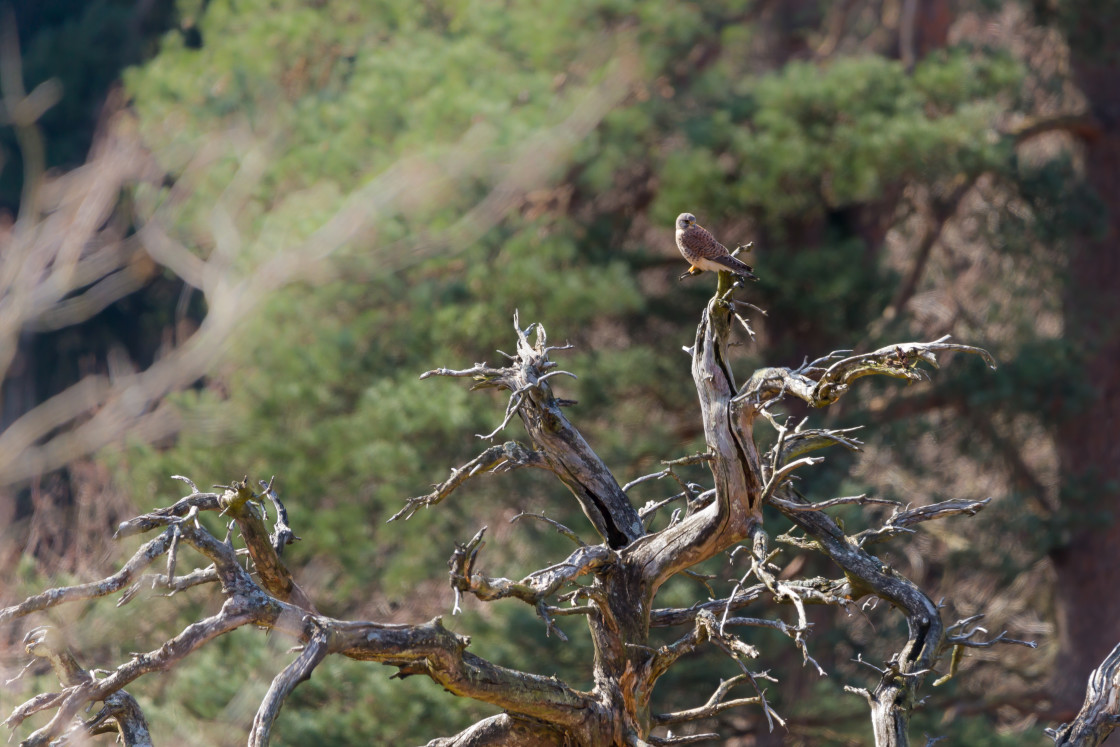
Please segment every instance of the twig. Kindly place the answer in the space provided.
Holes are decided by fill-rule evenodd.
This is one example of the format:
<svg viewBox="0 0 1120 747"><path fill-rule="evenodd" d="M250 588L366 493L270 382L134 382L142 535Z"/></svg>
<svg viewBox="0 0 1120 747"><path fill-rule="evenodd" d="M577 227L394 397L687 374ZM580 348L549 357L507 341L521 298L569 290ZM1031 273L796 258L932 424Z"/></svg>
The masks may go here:
<svg viewBox="0 0 1120 747"><path fill-rule="evenodd" d="M658 726L668 726L714 716L728 709L745 705L759 704L761 701L758 697L744 698L728 701L723 700L732 688L747 681L746 675L740 674L722 681L704 705L695 708L669 713L651 715L651 722Z"/></svg>
<svg viewBox="0 0 1120 747"><path fill-rule="evenodd" d="M544 461L537 452L527 450L516 442L511 441L489 447L473 459L457 468L452 468L450 476L444 481L435 486L433 491L425 495L407 499L405 506L387 520L387 523L402 519L407 520L413 516L420 507L426 508L440 503L470 478L489 472L510 470L523 467L544 467Z"/></svg>
<svg viewBox="0 0 1120 747"><path fill-rule="evenodd" d="M520 390L511 394L509 399L503 420L494 430L487 434L476 434L476 437L482 440L491 440L506 427L521 405L523 397L523 393Z"/></svg>
<svg viewBox="0 0 1120 747"><path fill-rule="evenodd" d="M986 634L988 630L978 625L968 629L967 625L982 619L983 615L976 615L959 621L946 629L946 642L966 647L979 648L989 648L999 643L1025 646L1031 648L1038 648L1036 642L1008 638L1005 630L992 639L978 641L972 639L979 634ZM954 635L953 631L960 631Z"/></svg>
<svg viewBox="0 0 1120 747"><path fill-rule="evenodd" d="M639 510L639 516L644 520L661 508L675 501L687 498L689 494L686 492L682 492L659 501L650 501Z"/></svg>
<svg viewBox="0 0 1120 747"><path fill-rule="evenodd" d="M795 511L817 511L836 506L853 504L862 505L872 504L901 505L899 501L888 499L869 497L865 494L855 496L841 497L813 503L794 503L774 496L770 497L773 504Z"/></svg>
<svg viewBox="0 0 1120 747"><path fill-rule="evenodd" d="M488 366L484 363L476 363L473 368L459 370L446 368L439 368L426 371L419 375L419 379L424 380L434 376L460 378L472 378L478 380L480 386L491 385L496 387L503 374L502 369L496 369Z"/></svg>
<svg viewBox="0 0 1120 747"><path fill-rule="evenodd" d="M793 472L800 467L814 465L824 461L823 457L803 457L787 464L776 470L767 481L763 489L761 501L768 501L776 488Z"/></svg>
<svg viewBox="0 0 1120 747"><path fill-rule="evenodd" d="M569 539L581 547L588 545L573 531L557 521L542 514L531 512L522 512L508 520L511 524L525 517L532 518L545 522L553 526L556 531Z"/></svg>
<svg viewBox="0 0 1120 747"><path fill-rule="evenodd" d="M90 599L115 593L126 587L139 573L167 551L172 543L172 531L170 527L160 535L141 546L118 572L99 581L73 586L55 588L30 597L20 604L0 610L0 623L76 600Z"/></svg>
<svg viewBox="0 0 1120 747"><path fill-rule="evenodd" d="M765 586L760 584L739 591L725 599L711 600L697 604L688 608L676 608L656 609L651 612L650 623L652 627L663 627L693 623L697 615L704 611L711 612L726 608L739 609L748 605L761 598L766 590Z"/></svg>
<svg viewBox="0 0 1120 747"><path fill-rule="evenodd" d="M809 632L814 624L807 622L805 628L791 625L781 620L776 620L735 616L721 619L721 626L743 626L771 628L791 637L798 633Z"/></svg>
<svg viewBox="0 0 1120 747"><path fill-rule="evenodd" d="M114 539L120 539L146 532L156 527L173 525L185 521L193 521L200 511L221 511L221 495L216 493L200 493L196 492L182 498L171 506L155 510L121 523L114 534Z"/></svg>
<svg viewBox="0 0 1120 747"><path fill-rule="evenodd" d="M504 578L492 578L474 571L473 564L482 545L483 528L465 545L457 544L449 562L451 586L458 592L471 594L482 601L493 601L509 597L515 598L532 605L540 612L542 608L538 606L545 599L560 590L563 586L615 559L614 552L604 545L593 546L582 544L564 561L531 573L519 582ZM547 613L541 617L548 623Z"/></svg>
<svg viewBox="0 0 1120 747"><path fill-rule="evenodd" d="M659 737L655 735L650 735L647 740L650 745L654 745L658 747L664 746L693 744L705 741L716 740L721 738L719 734L715 733L700 733L698 734L688 735Z"/></svg>
<svg viewBox="0 0 1120 747"><path fill-rule="evenodd" d="M709 451L699 453L675 459L661 462L669 467L678 466L683 466L711 462L715 456Z"/></svg>

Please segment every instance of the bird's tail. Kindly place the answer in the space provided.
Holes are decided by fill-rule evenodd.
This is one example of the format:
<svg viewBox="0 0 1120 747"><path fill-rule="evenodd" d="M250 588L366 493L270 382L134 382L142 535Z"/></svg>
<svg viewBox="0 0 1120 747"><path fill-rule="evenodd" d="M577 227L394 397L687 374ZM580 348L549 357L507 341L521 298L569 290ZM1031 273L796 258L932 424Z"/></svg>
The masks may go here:
<svg viewBox="0 0 1120 747"><path fill-rule="evenodd" d="M724 256L712 260L723 265L735 274L753 280L758 280L758 278L754 273L752 267L731 256Z"/></svg>

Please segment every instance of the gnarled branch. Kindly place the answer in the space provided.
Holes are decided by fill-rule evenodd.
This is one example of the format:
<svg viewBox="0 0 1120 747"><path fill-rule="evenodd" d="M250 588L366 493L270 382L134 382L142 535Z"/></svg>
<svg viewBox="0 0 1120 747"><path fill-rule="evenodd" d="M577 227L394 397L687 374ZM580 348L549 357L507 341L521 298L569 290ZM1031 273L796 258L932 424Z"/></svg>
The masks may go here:
<svg viewBox="0 0 1120 747"><path fill-rule="evenodd" d="M1120 722L1120 645L1117 645L1089 677L1084 704L1074 721L1046 732L1054 739L1055 747L1093 747L1102 743Z"/></svg>

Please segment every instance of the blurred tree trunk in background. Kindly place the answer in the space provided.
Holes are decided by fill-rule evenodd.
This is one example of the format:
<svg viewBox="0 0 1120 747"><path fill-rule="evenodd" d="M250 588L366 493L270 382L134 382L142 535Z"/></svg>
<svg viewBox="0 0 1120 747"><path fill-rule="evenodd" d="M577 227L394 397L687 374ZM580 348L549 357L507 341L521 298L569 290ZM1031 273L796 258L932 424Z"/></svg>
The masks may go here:
<svg viewBox="0 0 1120 747"><path fill-rule="evenodd" d="M1056 433L1065 493L1064 509L1079 519L1068 542L1051 553L1057 575L1057 594L1061 665L1056 667L1055 706L1063 712L1076 712L1082 701L1087 675L1120 640L1120 568L1115 561L1116 548L1120 546L1120 525L1114 517L1120 474L1120 324L1115 309L1120 280L1120 115L1120 53L1103 38L1120 25L1120 2L1071 2L1063 10L1076 81L1086 98L1099 131L1086 141L1085 178L1107 208L1104 233L1084 234L1073 241L1065 300L1066 336L1080 348L1095 397L1086 410L1062 424Z"/></svg>

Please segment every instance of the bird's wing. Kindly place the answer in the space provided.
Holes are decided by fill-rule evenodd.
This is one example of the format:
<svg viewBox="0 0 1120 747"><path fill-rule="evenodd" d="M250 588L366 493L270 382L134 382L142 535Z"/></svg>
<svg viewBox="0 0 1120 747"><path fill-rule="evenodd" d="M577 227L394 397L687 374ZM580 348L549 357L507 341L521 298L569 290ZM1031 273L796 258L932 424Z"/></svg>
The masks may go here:
<svg viewBox="0 0 1120 747"><path fill-rule="evenodd" d="M691 242L693 250L700 256L708 259L715 260L722 256L725 256L729 254L726 248L716 240L714 236L708 231L697 224L696 230L691 238L695 239Z"/></svg>

